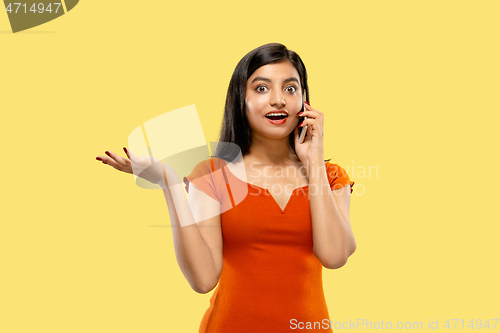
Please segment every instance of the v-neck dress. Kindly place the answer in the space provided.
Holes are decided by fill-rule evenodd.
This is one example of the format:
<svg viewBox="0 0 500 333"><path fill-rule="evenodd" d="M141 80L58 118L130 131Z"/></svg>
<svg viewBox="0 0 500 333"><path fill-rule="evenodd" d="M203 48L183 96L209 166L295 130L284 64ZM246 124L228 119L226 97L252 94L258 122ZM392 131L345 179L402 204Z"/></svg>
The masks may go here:
<svg viewBox="0 0 500 333"><path fill-rule="evenodd" d="M210 304L201 321L199 333L269 333L296 332L301 321L305 326L309 321L314 329L307 329L307 332L331 332L330 319L323 291L322 276L322 265L313 252L312 226L308 196L308 185L287 191L292 193L283 210L268 190L246 182L232 174L223 159L211 158L197 164L189 176L183 178L187 192L191 183L221 204L221 223L223 239L223 266L219 281L210 300ZM325 165L331 189L336 189L350 185L352 194L354 182L350 180L346 171L338 165L326 161Z"/></svg>

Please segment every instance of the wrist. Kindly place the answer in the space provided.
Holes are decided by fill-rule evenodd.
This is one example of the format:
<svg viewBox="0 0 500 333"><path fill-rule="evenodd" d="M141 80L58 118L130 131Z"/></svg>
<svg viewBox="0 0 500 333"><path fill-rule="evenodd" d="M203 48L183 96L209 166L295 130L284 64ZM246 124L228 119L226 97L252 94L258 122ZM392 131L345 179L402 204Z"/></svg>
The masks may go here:
<svg viewBox="0 0 500 333"><path fill-rule="evenodd" d="M171 181L169 182L168 178L170 177L171 179L172 180L171 167L163 162L164 161L160 161L160 167L157 173L158 175L157 179L152 183L154 183L159 186L163 188L166 188Z"/></svg>

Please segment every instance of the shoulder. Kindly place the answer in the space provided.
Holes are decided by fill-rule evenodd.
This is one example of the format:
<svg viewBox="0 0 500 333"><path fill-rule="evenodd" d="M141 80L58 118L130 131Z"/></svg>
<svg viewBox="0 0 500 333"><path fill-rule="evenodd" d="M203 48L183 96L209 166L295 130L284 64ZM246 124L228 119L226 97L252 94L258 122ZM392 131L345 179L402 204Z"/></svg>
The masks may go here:
<svg viewBox="0 0 500 333"><path fill-rule="evenodd" d="M194 169L208 171L213 171L218 169L222 166L224 166L227 162L220 158L215 157L211 157L200 161L194 166Z"/></svg>
<svg viewBox="0 0 500 333"><path fill-rule="evenodd" d="M333 163L329 162L325 162L325 165L328 175L334 178L338 177L340 174L345 173L345 171L340 165Z"/></svg>
<svg viewBox="0 0 500 333"><path fill-rule="evenodd" d="M207 158L197 162L190 161L195 164L190 174L184 177L183 180L185 184L185 189L189 194L189 183L194 184L199 189L220 202L219 200L222 186L224 183L224 178L221 172L215 172L223 167L223 160L215 158Z"/></svg>
<svg viewBox="0 0 500 333"><path fill-rule="evenodd" d="M228 162L221 158L217 157L212 157L208 159L208 162L210 166L212 171L217 171L215 170L223 169L223 167L227 166Z"/></svg>
<svg viewBox="0 0 500 333"><path fill-rule="evenodd" d="M218 178L222 177L226 172L225 168L228 168L227 164L228 162L223 159L215 157L211 157L200 161L196 163L192 169L191 176L196 177L207 177L214 181L219 180Z"/></svg>
<svg viewBox="0 0 500 333"><path fill-rule="evenodd" d="M198 162L193 166L192 167L193 173L197 175L210 173L211 169L211 160L209 159L205 159Z"/></svg>
<svg viewBox="0 0 500 333"><path fill-rule="evenodd" d="M335 182L334 181L343 179L348 178L348 175L346 170L338 164L329 162L325 162L325 165L328 177L330 181L331 182Z"/></svg>
<svg viewBox="0 0 500 333"><path fill-rule="evenodd" d="M350 178L346 170L339 165L334 163L326 162L325 161L325 165L327 170L328 179L330 183L332 190L338 189L348 185L350 185L351 193L353 192L353 186L355 182L350 180Z"/></svg>

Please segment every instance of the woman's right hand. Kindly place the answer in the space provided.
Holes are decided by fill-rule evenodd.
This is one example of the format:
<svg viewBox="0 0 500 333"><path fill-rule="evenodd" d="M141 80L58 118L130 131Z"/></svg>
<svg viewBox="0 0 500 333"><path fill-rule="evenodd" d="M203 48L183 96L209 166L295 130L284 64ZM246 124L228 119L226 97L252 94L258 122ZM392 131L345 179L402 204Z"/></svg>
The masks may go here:
<svg viewBox="0 0 500 333"><path fill-rule="evenodd" d="M152 183L160 185L162 188L166 188L164 176L164 162L150 156L137 156L124 147L124 150L128 158L124 158L119 155L109 151L105 152L107 156L99 155L96 159L105 163L120 171L133 174L146 180Z"/></svg>

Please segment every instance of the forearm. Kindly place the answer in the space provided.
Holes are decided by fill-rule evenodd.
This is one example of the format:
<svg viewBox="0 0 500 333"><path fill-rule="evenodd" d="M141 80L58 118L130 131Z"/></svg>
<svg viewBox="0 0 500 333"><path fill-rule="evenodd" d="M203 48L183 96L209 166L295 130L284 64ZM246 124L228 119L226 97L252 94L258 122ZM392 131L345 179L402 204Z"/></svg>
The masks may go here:
<svg viewBox="0 0 500 333"><path fill-rule="evenodd" d="M309 188L309 197L313 235L313 248L315 254L325 267L332 268L338 268L344 265L348 258L354 251L356 247L354 236L349 221L346 221L340 212L334 198L328 179L324 165L324 161L312 162L308 168Z"/></svg>
<svg viewBox="0 0 500 333"><path fill-rule="evenodd" d="M216 271L216 267L210 249L201 234L195 221L184 192L184 188L180 185L172 186L168 186L168 184L181 184L179 179L174 170L166 166L164 175L167 180L167 186L163 191L168 207L170 218L175 252L177 261L182 272L190 285L196 292L205 293L211 290L217 284L218 278Z"/></svg>

